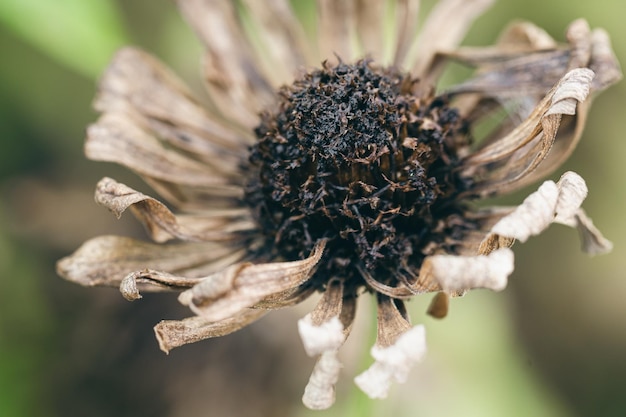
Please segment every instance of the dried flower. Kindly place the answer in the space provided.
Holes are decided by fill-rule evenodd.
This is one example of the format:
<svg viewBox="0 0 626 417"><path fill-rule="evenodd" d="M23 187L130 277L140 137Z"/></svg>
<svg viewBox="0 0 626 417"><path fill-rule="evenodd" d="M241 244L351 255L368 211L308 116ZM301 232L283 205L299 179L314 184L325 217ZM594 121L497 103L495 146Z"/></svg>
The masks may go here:
<svg viewBox="0 0 626 417"><path fill-rule="evenodd" d="M411 325L402 301L420 293L436 292L429 314L444 318L450 298L474 288L504 289L513 268L512 242L526 240L556 222L579 229L585 251L592 254L610 251L612 245L597 231L580 206L588 192L583 179L567 171L558 182L546 181L517 208L476 208L472 201L515 191L550 174L571 154L582 133L591 97L622 77L606 33L578 19L567 28L567 44L558 44L542 30L526 22L511 24L493 47L457 47L472 21L491 4L490 0L440 0L416 37L418 1L398 0L390 28L381 17L384 2L318 0L318 54L286 1L243 1L240 9L228 0L178 0L179 7L206 47L204 74L213 108L206 110L165 66L137 48L121 49L103 77L95 106L103 115L88 131L86 154L91 159L121 163L138 173L170 206L106 177L97 185L96 200L118 216L128 209L142 222L155 244L110 235L92 239L58 264L59 275L80 284L118 286L126 299L139 299L140 291L180 291L179 301L190 308L196 316L178 321L163 321L154 328L162 350L237 331L272 310L294 305L316 292L324 293L315 310L298 322L307 355L319 358L302 400L309 408L329 408L341 365L336 354L349 334L359 294L374 293L378 306L378 335L372 354L376 363L354 380L372 398L386 397L391 381L404 382L410 367L426 353L424 327ZM437 80L450 59L476 68L472 78L443 92L435 92ZM254 49L240 19L246 10L264 47ZM383 33L394 33L393 50L383 49Z"/></svg>

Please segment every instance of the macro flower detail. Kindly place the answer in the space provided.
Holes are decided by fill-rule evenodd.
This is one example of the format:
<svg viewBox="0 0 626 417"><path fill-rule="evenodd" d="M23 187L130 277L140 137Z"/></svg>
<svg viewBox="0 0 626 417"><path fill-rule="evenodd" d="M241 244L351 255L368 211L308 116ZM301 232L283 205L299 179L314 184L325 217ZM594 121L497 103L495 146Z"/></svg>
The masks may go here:
<svg viewBox="0 0 626 417"><path fill-rule="evenodd" d="M492 2L488 0L439 0L418 32L419 1L394 1L389 19L383 19L385 2L318 0L317 40L309 38L287 0L267 1L177 0L180 10L206 47L203 73L211 106L205 108L175 75L154 57L131 46L119 51L102 78L94 107L103 115L88 129L85 151L89 159L119 163L136 172L160 196L159 200L106 177L97 184L95 200L119 217L129 210L145 228L152 243L119 236L98 236L58 263L58 274L83 286L117 286L127 300L138 300L144 291L174 291L194 315L181 320L162 320L154 329L163 352L204 339L226 335L253 323L271 310L292 306L316 294L322 294L314 310L300 320L297 326L307 354L317 360L302 400L307 407L320 410L332 406L341 369L339 351L350 333L359 296L371 294L377 301L377 338L371 352L375 362L354 381L371 398L385 398L393 382L405 382L410 369L426 354L425 327L411 324L403 301L424 293L435 293L428 314L443 319L451 299L477 287L503 291L514 268L513 242L525 242L555 222L578 229L585 253L600 254L611 250L611 243L597 230L581 206L589 191L580 175L567 171L557 182L547 180L517 207L478 207L479 200L510 193L544 179L567 159L580 139L593 96L622 77L607 34L578 19L566 31L567 43L558 43L538 27L523 21L508 26L493 47L459 47L467 28ZM475 69L471 78L442 90L437 83L447 63L454 60ZM387 49L383 38L390 34L395 42Z"/></svg>

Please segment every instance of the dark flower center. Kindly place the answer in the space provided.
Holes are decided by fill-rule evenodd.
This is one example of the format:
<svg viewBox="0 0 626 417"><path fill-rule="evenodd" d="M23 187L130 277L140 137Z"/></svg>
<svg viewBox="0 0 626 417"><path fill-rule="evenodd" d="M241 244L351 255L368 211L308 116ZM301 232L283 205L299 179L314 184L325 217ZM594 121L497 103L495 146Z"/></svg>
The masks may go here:
<svg viewBox="0 0 626 417"><path fill-rule="evenodd" d="M327 239L326 252L313 281L322 287L330 278L339 277L356 286L364 285L357 268L364 268L383 283L394 286L399 275L418 271L425 255L435 247L442 247L461 237L465 225L458 220L463 210L455 197L467 187L455 173L459 150L468 145L467 127L455 109L449 107L445 97L415 97L417 81L392 69L381 69L364 60L352 65L341 63L336 66L325 65L280 90L276 110L261 114L261 124L254 130L259 140L252 148L250 158L252 176L247 184L246 199L260 228L267 240L260 250L271 258L300 259L306 257L319 239Z"/></svg>

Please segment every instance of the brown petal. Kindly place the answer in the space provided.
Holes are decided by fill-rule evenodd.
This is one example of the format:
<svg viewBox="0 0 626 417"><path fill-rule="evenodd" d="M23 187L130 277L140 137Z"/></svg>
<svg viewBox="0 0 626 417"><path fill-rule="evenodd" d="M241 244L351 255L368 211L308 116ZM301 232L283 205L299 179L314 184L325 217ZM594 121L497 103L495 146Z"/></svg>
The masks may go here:
<svg viewBox="0 0 626 417"><path fill-rule="evenodd" d="M418 26L418 20L420 5L420 0L400 0L396 2L396 21L395 28L397 33L396 44L393 59L393 64L398 67L404 67L406 57L412 43L415 38Z"/></svg>
<svg viewBox="0 0 626 417"><path fill-rule="evenodd" d="M356 57L351 42L351 35L354 29L355 19L354 20L355 6L352 0L341 1L331 0L317 0L318 10L318 40L321 58L330 62L336 62L336 56L345 61L350 61Z"/></svg>
<svg viewBox="0 0 626 417"><path fill-rule="evenodd" d="M99 91L94 104L96 110L106 113L114 113L132 111L139 117L143 125L172 127L174 133L166 138L175 146L203 155L213 155L217 152L223 155L243 150L252 138L250 132L236 132L216 116L206 111L192 95L182 81L177 78L167 67L154 57L136 48L126 47L117 52L102 78L99 85Z"/></svg>
<svg viewBox="0 0 626 417"><path fill-rule="evenodd" d="M147 288L154 292L159 291L181 291L184 289L191 288L201 280L201 278L192 278L182 277L159 271L148 269L144 269L127 275L120 284L120 291L125 299L132 301L142 298L139 291L139 286Z"/></svg>
<svg viewBox="0 0 626 417"><path fill-rule="evenodd" d="M256 22L259 27L258 34L265 42L263 51L268 57L272 70L269 75L273 77L275 87L287 84L291 84L297 72L306 65L312 65L317 64L317 60L313 58L311 49L303 29L288 0L275 0L268 2L263 2L256 0L244 0L244 4L250 10L250 18Z"/></svg>
<svg viewBox="0 0 626 417"><path fill-rule="evenodd" d="M164 204L125 185L108 178L103 178L97 185L95 198L96 202L106 207L119 218L125 210L130 207L134 215L139 219L155 241L162 242L175 238L189 241L230 240L237 239L239 233L245 233L253 229L253 225L242 211L233 211L230 216L226 210L215 216L207 215L184 216L177 218Z"/></svg>
<svg viewBox="0 0 626 417"><path fill-rule="evenodd" d="M141 126L140 122L129 112L105 113L94 125L89 126L85 148L85 153L90 159L117 163L125 166L142 175L176 184L200 187L218 187L236 190L239 181L240 173L223 171L217 166L211 166L185 156L181 153L168 149L147 130Z"/></svg>
<svg viewBox="0 0 626 417"><path fill-rule="evenodd" d="M144 269L149 267L172 271L185 271L193 276L193 270L233 254L234 249L227 246L210 243L166 245L157 245L143 242L128 238L115 236L102 236L87 241L71 256L61 259L57 264L57 272L64 278L85 286L119 286L125 276L133 271Z"/></svg>
<svg viewBox="0 0 626 417"><path fill-rule="evenodd" d="M427 84L431 85L438 77L442 69L440 65L435 65L435 58L438 53L455 49L463 39L474 20L493 4L493 0L441 0L434 6L422 28L416 43L412 48L412 54L416 57L411 73L414 77L422 79Z"/></svg>
<svg viewBox="0 0 626 417"><path fill-rule="evenodd" d="M505 137L475 152L464 160L465 175L471 176L477 171L481 170L477 167L490 165L487 171L481 173L485 177L479 179L471 193L482 195L488 195L500 192L511 192L523 186L527 185L532 177L528 177L542 162L550 150L556 138L562 115L573 115L576 111L577 103L583 101L587 96L594 73L588 69L574 69L566 74L560 81L535 108L530 116ZM499 170L490 166L496 162L502 165Z"/></svg>
<svg viewBox="0 0 626 417"><path fill-rule="evenodd" d="M195 313L211 321L219 321L234 315L246 308L253 306L272 294L283 292L301 285L310 278L323 253L325 241L317 245L310 256L304 260L287 262L278 262L254 265L249 263L236 264L220 272L207 277L191 289L180 294L179 301L183 304L189 306Z"/></svg>
<svg viewBox="0 0 626 417"><path fill-rule="evenodd" d="M261 72L252 48L246 39L237 17L234 3L229 1L209 0L177 0L178 6L185 18L195 31L206 48L205 74L211 98L225 116L247 128L254 128L258 122L257 114L267 106L274 102L274 95L271 86Z"/></svg>
<svg viewBox="0 0 626 417"><path fill-rule="evenodd" d="M165 320L158 323L154 328L155 334L159 343L161 350L167 353L173 349L190 343L194 343L205 339L224 336L234 332L248 325L264 316L268 312L261 310L253 310L247 309L237 315L218 322L210 322L202 317L193 317L180 320Z"/></svg>
<svg viewBox="0 0 626 417"><path fill-rule="evenodd" d="M298 325L301 337L306 351L309 356L313 356L318 355L329 349L337 349L341 346L348 335L354 318L356 296L349 296L344 307L344 292L343 283L337 279L328 284L324 295L312 312L299 321ZM324 327L329 324L332 328L330 332ZM340 329L338 332L332 331L336 328Z"/></svg>
<svg viewBox="0 0 626 417"><path fill-rule="evenodd" d="M376 0L356 0L355 9L356 30L361 44L361 48L366 56L371 57L375 62L382 63L384 56L384 32L385 10L385 2Z"/></svg>
<svg viewBox="0 0 626 417"><path fill-rule="evenodd" d="M370 368L356 377L354 382L371 398L385 398L392 382L402 383L406 381L409 371L414 364L423 358L426 352L425 330L423 325L411 327L401 302L382 296L378 296L378 334L376 343L370 351L376 361Z"/></svg>

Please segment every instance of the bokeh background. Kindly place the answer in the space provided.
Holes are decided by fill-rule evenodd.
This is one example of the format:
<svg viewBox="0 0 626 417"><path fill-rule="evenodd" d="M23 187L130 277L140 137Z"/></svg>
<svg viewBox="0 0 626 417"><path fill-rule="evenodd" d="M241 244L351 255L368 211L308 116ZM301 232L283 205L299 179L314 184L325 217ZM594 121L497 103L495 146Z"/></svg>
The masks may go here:
<svg viewBox="0 0 626 417"><path fill-rule="evenodd" d="M423 314L429 300L420 298L410 304L413 320L427 325L429 352L426 360L412 371L409 383L394 388L388 401L370 401L356 390L350 379L371 363L368 352L375 338L373 305L366 299L361 305L355 332L344 349L345 366L335 408L325 412L311 412L301 407L300 396L314 362L303 354L296 332L296 321L311 306L278 312L237 334L176 349L168 356L159 351L151 327L163 318L182 318L187 314L171 295L149 295L134 303L125 302L115 289L84 289L57 278L53 264L87 239L104 232L143 237L136 223L126 217L118 221L92 201L93 186L105 174L143 190L147 189L132 174L112 165L86 161L81 152L85 127L97 117L90 107L97 79L116 48L132 43L156 54L199 90L199 56L201 48L169 0L4 0L0 1L0 311L0 416L333 416L621 416L626 415L626 265L625 184L626 87L623 81L596 99L583 140L574 155L557 174L571 168L584 176L591 191L584 208L616 246L611 255L593 258L581 254L575 231L556 226L525 244L516 244L516 269L505 292L477 291L453 302L449 318L439 322ZM576 0L502 0L477 21L465 44L486 45L493 41L505 24L514 19L530 19L561 41L568 22L584 16L593 27L604 27L611 35L619 60L626 63L626 7L621 0L588 1ZM294 0L303 14L312 7L305 0ZM528 190L510 198L511 203L521 201Z"/></svg>

